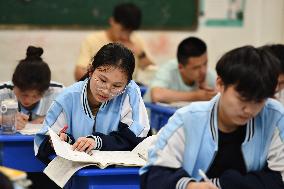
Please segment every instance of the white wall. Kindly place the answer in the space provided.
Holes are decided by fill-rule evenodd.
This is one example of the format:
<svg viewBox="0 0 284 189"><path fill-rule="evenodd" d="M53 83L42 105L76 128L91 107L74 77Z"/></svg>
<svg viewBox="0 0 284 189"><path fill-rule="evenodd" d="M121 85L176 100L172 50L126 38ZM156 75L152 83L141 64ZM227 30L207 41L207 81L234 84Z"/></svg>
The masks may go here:
<svg viewBox="0 0 284 189"><path fill-rule="evenodd" d="M270 43L284 43L284 0L247 0L245 8L244 27L209 27L201 26L196 32L176 31L140 31L141 36L145 39L148 48L155 62L158 64L164 63L167 59L175 57L177 45L183 39L191 35L199 37L205 40L208 46L209 56L209 67L214 68L216 62L223 53L233 48L248 44L258 46ZM52 79L63 83L66 85L73 83L73 71L78 55L81 42L87 34L91 33L91 31L57 30L0 30L0 81L10 80L15 66L19 60L25 57L25 52L28 45L40 46L44 48L44 53L43 58L50 65L52 72Z"/></svg>

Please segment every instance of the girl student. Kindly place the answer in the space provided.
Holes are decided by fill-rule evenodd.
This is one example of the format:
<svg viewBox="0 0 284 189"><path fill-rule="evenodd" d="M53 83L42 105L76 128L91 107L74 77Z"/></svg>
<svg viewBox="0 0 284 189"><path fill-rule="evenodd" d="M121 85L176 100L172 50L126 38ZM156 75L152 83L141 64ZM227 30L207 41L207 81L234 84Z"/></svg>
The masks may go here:
<svg viewBox="0 0 284 189"><path fill-rule="evenodd" d="M135 62L133 54L129 49L118 43L109 43L101 48L94 57L86 75L86 79L78 82L67 88L58 96L49 110L45 119L43 130L35 136L35 153L37 157L43 161L49 161L47 157L54 151L50 142L49 137L45 135L49 127L54 131L58 133L61 139L73 145L73 150L84 151L89 154L93 149L98 150L132 150L147 134L150 128L147 114L145 106L141 96L139 86L132 80L132 76L135 66Z"/></svg>
<svg viewBox="0 0 284 189"><path fill-rule="evenodd" d="M52 102L55 98L61 91L63 87L62 84L51 81L51 72L49 67L47 63L42 60L41 56L43 53L43 49L39 47L29 46L26 52L26 58L19 61L19 63L16 67L12 77L12 81L5 82L0 84L0 102L6 99L16 99L18 102L18 108L19 112L16 116L16 126L17 130L23 129L28 122L35 123L43 123L44 118Z"/></svg>

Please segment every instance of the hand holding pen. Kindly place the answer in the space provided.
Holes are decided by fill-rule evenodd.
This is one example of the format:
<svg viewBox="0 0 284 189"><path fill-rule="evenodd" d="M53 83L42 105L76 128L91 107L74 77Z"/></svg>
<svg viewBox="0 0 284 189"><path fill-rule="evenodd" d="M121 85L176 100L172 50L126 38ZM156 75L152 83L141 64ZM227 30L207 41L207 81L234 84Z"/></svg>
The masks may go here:
<svg viewBox="0 0 284 189"><path fill-rule="evenodd" d="M21 112L17 112L16 116L15 120L16 118L16 129L19 130L23 129L28 122L29 116Z"/></svg>
<svg viewBox="0 0 284 189"><path fill-rule="evenodd" d="M199 175L203 178L204 182L191 182L187 185L187 189L218 189L218 187L213 184L203 171L199 169Z"/></svg>
<svg viewBox="0 0 284 189"><path fill-rule="evenodd" d="M66 142L67 140L67 134L65 132L67 131L68 127L66 124L59 132L59 134L58 134L61 140ZM50 144L53 149L53 144L51 139L50 137L49 142Z"/></svg>
<svg viewBox="0 0 284 189"><path fill-rule="evenodd" d="M67 141L67 136L66 132L68 128L68 126L66 125L60 130L59 135L60 139L63 141Z"/></svg>

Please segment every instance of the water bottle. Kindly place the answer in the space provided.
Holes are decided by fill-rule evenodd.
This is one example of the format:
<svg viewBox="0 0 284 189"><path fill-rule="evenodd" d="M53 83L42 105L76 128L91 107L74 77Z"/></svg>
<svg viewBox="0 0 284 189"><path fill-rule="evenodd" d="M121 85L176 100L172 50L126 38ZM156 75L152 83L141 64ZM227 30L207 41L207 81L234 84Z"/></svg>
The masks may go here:
<svg viewBox="0 0 284 189"><path fill-rule="evenodd" d="M1 115L1 134L14 134L16 131L15 118L18 111L18 104L16 100L12 99L6 99L1 102L1 107L0 111Z"/></svg>

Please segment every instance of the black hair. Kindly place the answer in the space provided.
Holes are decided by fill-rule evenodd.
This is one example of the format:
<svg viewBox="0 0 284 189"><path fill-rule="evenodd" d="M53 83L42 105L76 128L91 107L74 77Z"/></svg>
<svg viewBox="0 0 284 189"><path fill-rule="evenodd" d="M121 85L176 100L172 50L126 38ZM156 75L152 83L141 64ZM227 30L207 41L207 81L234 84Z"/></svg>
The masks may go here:
<svg viewBox="0 0 284 189"><path fill-rule="evenodd" d="M226 88L231 85L234 85L236 90L245 100L258 102L274 95L275 89L277 85L279 72L279 61L270 53L262 49L258 49L252 46L246 46L234 49L224 54L218 62L217 61L216 70L218 75L222 80L225 87Z"/></svg>
<svg viewBox="0 0 284 189"><path fill-rule="evenodd" d="M88 73L87 73L79 80L81 81L89 77L89 73L95 71L98 67L105 66L109 66L121 69L121 70L127 74L127 78L128 82L132 80L132 76L135 68L135 59L133 54L132 51L127 48L121 44L119 43L110 43L108 44L103 46L97 53L93 58L91 67L89 68Z"/></svg>
<svg viewBox="0 0 284 189"><path fill-rule="evenodd" d="M178 63L184 65L186 65L190 57L198 57L202 55L207 51L207 47L205 43L205 42L198 38L194 37L189 37L185 39L178 45L177 55Z"/></svg>
<svg viewBox="0 0 284 189"><path fill-rule="evenodd" d="M15 70L13 74L12 79L13 84L21 90L23 91L30 90L37 90L41 93L45 92L49 87L50 82L51 78L51 72L49 67L47 63L46 63L42 60L41 56L43 53L43 49L39 47L29 46L27 49L26 54L26 58L21 60L20 61Z"/></svg>
<svg viewBox="0 0 284 189"><path fill-rule="evenodd" d="M3 189L12 189L14 188L12 183L11 181L7 176L0 172L0 188Z"/></svg>
<svg viewBox="0 0 284 189"><path fill-rule="evenodd" d="M262 47L260 48L262 48L269 51L270 52L277 58L279 59L281 67L281 73L284 74L284 45L282 44L275 44L271 45L266 45Z"/></svg>
<svg viewBox="0 0 284 189"><path fill-rule="evenodd" d="M126 29L132 30L136 30L139 29L140 25L141 25L142 15L141 11L137 6L132 3L125 3L117 5L116 5L113 12L113 16L114 20L120 24Z"/></svg>

